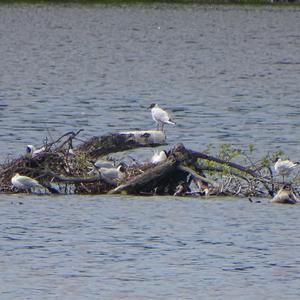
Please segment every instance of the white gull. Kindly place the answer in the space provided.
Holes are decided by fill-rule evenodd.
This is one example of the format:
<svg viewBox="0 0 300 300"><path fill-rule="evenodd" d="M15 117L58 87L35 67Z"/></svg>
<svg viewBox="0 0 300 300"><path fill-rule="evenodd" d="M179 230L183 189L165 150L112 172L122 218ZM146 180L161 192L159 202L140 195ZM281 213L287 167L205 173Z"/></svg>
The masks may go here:
<svg viewBox="0 0 300 300"><path fill-rule="evenodd" d="M171 119L168 113L156 104L152 103L149 107L150 110L151 108L151 112L153 120L156 122L157 126L157 130L159 130L163 131L164 124L171 124L175 125L175 122L171 120Z"/></svg>

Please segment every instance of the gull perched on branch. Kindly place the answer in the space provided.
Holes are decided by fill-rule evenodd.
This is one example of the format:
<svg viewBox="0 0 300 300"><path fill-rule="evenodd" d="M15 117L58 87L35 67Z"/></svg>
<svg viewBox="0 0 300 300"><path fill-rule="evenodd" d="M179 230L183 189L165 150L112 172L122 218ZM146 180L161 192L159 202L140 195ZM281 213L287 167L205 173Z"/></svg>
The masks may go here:
<svg viewBox="0 0 300 300"><path fill-rule="evenodd" d="M27 176L23 176L18 173L17 173L11 178L11 182L14 187L21 190L26 190L28 191L32 189L32 188L36 188L46 189L41 185L40 185L38 181L32 178Z"/></svg>
<svg viewBox="0 0 300 300"><path fill-rule="evenodd" d="M293 162L289 160L282 160L281 158L277 158L276 162L274 166L274 168L276 172L277 173L283 177L283 183L284 181L284 176L287 176L291 174L294 169L299 163L300 162Z"/></svg>
<svg viewBox="0 0 300 300"><path fill-rule="evenodd" d="M149 109L151 109L151 112L153 120L156 122L157 126L157 130L160 130L160 126L161 127L161 131L163 131L164 124L171 124L175 125L175 122L171 120L171 119L169 116L168 112L167 112L158 106L158 104L154 104L154 103L149 106Z"/></svg>

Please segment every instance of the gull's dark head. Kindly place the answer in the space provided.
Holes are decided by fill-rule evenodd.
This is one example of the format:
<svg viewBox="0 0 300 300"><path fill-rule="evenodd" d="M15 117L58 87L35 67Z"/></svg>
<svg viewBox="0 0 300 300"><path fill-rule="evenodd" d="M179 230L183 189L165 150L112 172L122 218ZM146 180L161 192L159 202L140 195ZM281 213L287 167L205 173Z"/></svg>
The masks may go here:
<svg viewBox="0 0 300 300"><path fill-rule="evenodd" d="M290 183L286 183L282 186L282 190L291 191L292 191L292 185Z"/></svg>
<svg viewBox="0 0 300 300"><path fill-rule="evenodd" d="M26 148L26 152L28 155L32 154L34 150L35 150L33 145L27 145Z"/></svg>
<svg viewBox="0 0 300 300"><path fill-rule="evenodd" d="M280 157L276 157L273 161L275 163L280 160Z"/></svg>
<svg viewBox="0 0 300 300"><path fill-rule="evenodd" d="M149 109L151 109L156 106L156 103L152 103L148 108Z"/></svg>
<svg viewBox="0 0 300 300"><path fill-rule="evenodd" d="M165 153L166 157L169 157L169 155L168 151L164 150L161 150Z"/></svg>
<svg viewBox="0 0 300 300"><path fill-rule="evenodd" d="M120 162L118 165L119 172L120 170L123 174L125 172L128 166L127 165L125 162Z"/></svg>

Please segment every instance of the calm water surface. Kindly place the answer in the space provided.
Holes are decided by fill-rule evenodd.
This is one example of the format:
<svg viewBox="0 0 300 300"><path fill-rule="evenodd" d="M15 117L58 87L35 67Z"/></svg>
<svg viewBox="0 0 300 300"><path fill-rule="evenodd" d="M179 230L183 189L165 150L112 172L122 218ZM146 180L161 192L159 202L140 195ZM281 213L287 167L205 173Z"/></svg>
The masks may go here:
<svg viewBox="0 0 300 300"><path fill-rule="evenodd" d="M176 128L168 126L168 138L171 145L179 141L201 150L209 144L230 143L245 147L250 143L254 144L258 152L266 153L280 147L294 158L298 153L300 107L299 103L300 81L300 8L256 8L189 6L134 6L128 7L82 6L5 6L0 6L0 67L1 71L0 108L0 149L1 157L23 153L27 143L40 144L50 132L54 139L69 130L86 129L83 138L119 130L139 128L153 128L153 122L146 107L154 101L169 109L178 124Z"/></svg>
<svg viewBox="0 0 300 300"><path fill-rule="evenodd" d="M5 196L0 203L1 257L0 261L1 299L162 299L282 299L282 294L287 299L298 299L300 294L299 223L299 207L271 205L265 201L258 203L251 203L247 200L226 199L216 200L202 200L171 198L87 197L25 197Z"/></svg>
<svg viewBox="0 0 300 300"><path fill-rule="evenodd" d="M196 150L224 143L231 143L245 149L249 143L254 144L257 156L280 147L292 158L299 160L300 76L300 8L179 6L86 6L0 5L0 160L23 154L26 144L42 144L44 137L55 138L70 130L86 129L81 138L127 129L151 129L154 125L146 108L153 102L159 102L171 112L178 125L167 129L169 147L179 141ZM269 205L267 198L258 203L251 203L246 199L197 200L192 198L90 197L44 197L17 195L1 195L0 208L1 221L0 226L0 299L283 299L300 299L300 243L299 206ZM145 150L142 155L150 155L151 150Z"/></svg>

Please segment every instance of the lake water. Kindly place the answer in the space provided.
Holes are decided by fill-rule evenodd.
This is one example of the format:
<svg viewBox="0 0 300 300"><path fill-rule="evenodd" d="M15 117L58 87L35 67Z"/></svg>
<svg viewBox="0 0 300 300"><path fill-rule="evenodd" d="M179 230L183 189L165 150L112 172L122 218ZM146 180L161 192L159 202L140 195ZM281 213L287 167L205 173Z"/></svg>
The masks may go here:
<svg viewBox="0 0 300 300"><path fill-rule="evenodd" d="M291 159L299 160L300 120L300 8L176 5L157 5L112 6L98 5L0 5L0 161L23 154L25 145L30 144L40 145L45 137L56 138L70 130L85 129L81 138L135 128L150 129L155 127L146 106L155 101L170 111L178 126L167 126L169 147L180 141L194 150L202 150L210 144L214 150L220 143L231 143L245 150L249 144L254 144L256 157L281 147ZM0 250L0 299L283 299L300 299L300 243L299 206L270 205L266 199L251 203L246 199L218 199L206 200L165 197L160 198L88 196L46 197L16 195L1 195ZM151 150L145 149L139 157L151 156Z"/></svg>

